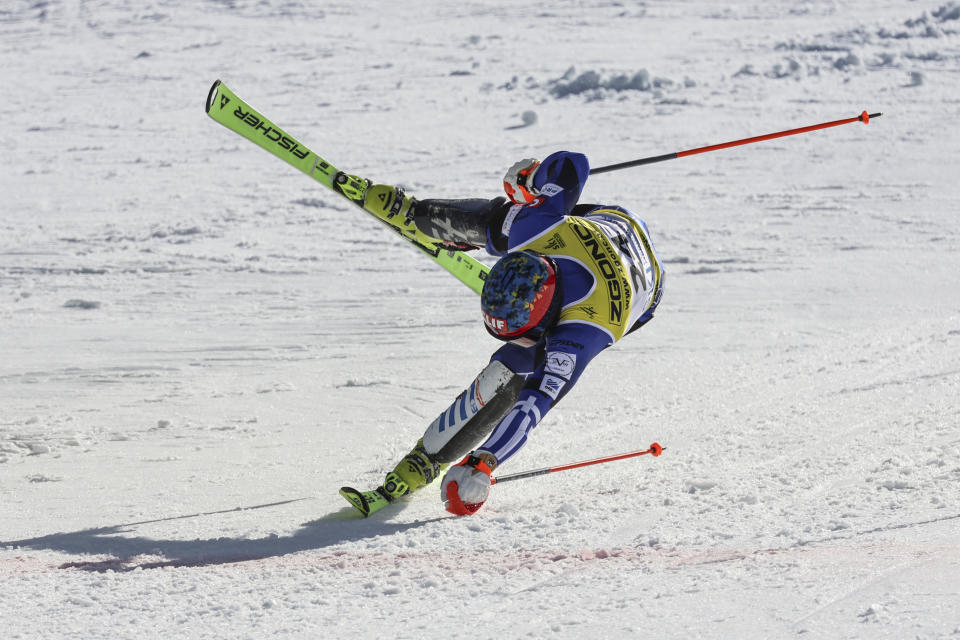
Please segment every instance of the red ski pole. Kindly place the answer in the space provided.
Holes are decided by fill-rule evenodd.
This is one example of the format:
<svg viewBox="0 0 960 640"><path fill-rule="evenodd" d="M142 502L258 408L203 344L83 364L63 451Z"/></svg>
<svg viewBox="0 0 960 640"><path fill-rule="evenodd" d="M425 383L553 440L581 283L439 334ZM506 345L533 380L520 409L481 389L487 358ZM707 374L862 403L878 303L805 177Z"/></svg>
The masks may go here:
<svg viewBox="0 0 960 640"><path fill-rule="evenodd" d="M737 140L683 151L657 156L649 157L621 163L597 167L590 170L591 175L637 166L655 163L678 158L777 138L828 128L858 121L867 124L871 118L881 117L882 113L869 114L864 110L859 116L793 129Z"/></svg>
<svg viewBox="0 0 960 640"><path fill-rule="evenodd" d="M663 447L655 442L646 450L632 452L594 459L585 461L544 468L497 477L491 479L491 485L550 473L614 461L649 454L655 457L659 456L663 452Z"/></svg>

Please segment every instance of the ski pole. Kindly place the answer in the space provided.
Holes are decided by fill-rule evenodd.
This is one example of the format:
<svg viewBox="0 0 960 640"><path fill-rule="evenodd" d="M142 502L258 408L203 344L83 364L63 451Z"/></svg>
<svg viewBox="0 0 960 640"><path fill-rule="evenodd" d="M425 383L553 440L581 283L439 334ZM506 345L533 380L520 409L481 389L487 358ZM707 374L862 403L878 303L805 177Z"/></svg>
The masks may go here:
<svg viewBox="0 0 960 640"><path fill-rule="evenodd" d="M649 454L656 457L662 453L663 449L658 443L654 442L648 449L579 462L527 471L493 478L491 478L491 485L550 473L614 461Z"/></svg>
<svg viewBox="0 0 960 640"><path fill-rule="evenodd" d="M882 113L869 114L864 110L859 116L812 125L738 140L667 154L593 168L589 171L591 175L669 160L712 151L793 135L841 125L858 121L868 124L870 119L880 117Z"/></svg>

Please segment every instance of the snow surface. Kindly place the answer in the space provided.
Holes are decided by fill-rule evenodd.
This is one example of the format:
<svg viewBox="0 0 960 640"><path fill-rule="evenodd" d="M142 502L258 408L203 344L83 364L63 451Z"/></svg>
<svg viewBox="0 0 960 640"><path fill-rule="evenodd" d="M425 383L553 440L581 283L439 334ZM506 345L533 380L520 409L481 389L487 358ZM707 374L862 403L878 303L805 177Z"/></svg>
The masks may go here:
<svg viewBox="0 0 960 640"><path fill-rule="evenodd" d="M764 3L629 1L331 4L291 0L6 1L0 7L0 622L4 638L376 637L939 638L960 636L960 161L960 3L936 1L778 0ZM496 486L484 510L470 519L447 516L434 489L367 520L358 520L335 491L342 484L372 487L479 370L496 345L481 328L475 295L386 230L285 164L211 121L202 110L209 85L217 78L336 165L427 197L492 197L511 162L562 148L583 151L599 166L878 110L881 119L593 178L584 199L624 204L644 214L669 270L657 320L601 356L503 473L663 444L664 454Z"/></svg>

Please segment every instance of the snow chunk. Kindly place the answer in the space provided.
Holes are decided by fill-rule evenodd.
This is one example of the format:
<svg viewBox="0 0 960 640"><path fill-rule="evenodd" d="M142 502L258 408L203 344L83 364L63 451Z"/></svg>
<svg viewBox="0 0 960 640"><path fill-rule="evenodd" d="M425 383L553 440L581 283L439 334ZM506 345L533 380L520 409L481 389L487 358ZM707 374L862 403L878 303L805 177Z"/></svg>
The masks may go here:
<svg viewBox="0 0 960 640"><path fill-rule="evenodd" d="M917 488L903 480L887 480L880 483L878 486L891 491L902 490L909 490Z"/></svg>
<svg viewBox="0 0 960 640"><path fill-rule="evenodd" d="M47 444L35 442L28 442L24 444L29 450L31 455L37 455L46 454L51 452L51 448Z"/></svg>
<svg viewBox="0 0 960 640"><path fill-rule="evenodd" d="M718 482L707 480L686 480L684 483L684 491L692 494L709 490L717 486Z"/></svg>
<svg viewBox="0 0 960 640"><path fill-rule="evenodd" d="M863 623L884 623L888 618L887 612L885 607L879 604L874 603L874 604L869 605L867 609L858 615Z"/></svg>
<svg viewBox="0 0 960 640"><path fill-rule="evenodd" d="M640 69L632 73L623 73L603 74L597 71L590 70L577 74L575 68L571 67L559 78L547 82L550 94L556 98L563 98L569 96L585 95L589 99L596 100L601 99L611 92L620 93L630 91L648 92L653 90L672 87L678 84L668 78L652 77L646 69ZM696 85L692 80L687 79L682 85L686 86Z"/></svg>
<svg viewBox="0 0 960 640"><path fill-rule="evenodd" d="M342 388L361 387L359 388L385 385L389 385L392 383L387 380L372 380L356 378L351 378L341 385L337 385L337 388Z"/></svg>
<svg viewBox="0 0 960 640"><path fill-rule="evenodd" d="M256 393L261 394L278 393L297 391L296 387L293 383L285 382L274 382L267 384L261 385L256 388Z"/></svg>
<svg viewBox="0 0 960 640"><path fill-rule="evenodd" d="M522 122L521 124L512 125L507 127L508 130L512 130L526 128L536 124L538 120L538 116L536 112L532 110L526 110L519 114Z"/></svg>
<svg viewBox="0 0 960 640"><path fill-rule="evenodd" d="M58 482L62 481L63 477L41 474L35 474L27 476L27 480L31 483L37 483Z"/></svg>
<svg viewBox="0 0 960 640"><path fill-rule="evenodd" d="M953 26L960 17L960 2L950 2L929 13L924 12L917 17L895 24L873 27L860 26L844 30L818 34L809 39L780 42L773 47L778 51L791 52L792 56L783 63L776 64L763 75L776 79L819 75L821 71L828 72L838 71L847 73L863 67L863 60L872 60L867 66L869 70L879 70L893 66L898 55L889 51L876 51L877 46L886 49L900 48L899 55L908 59L933 62L943 60L944 56L941 51L933 50L917 53L911 41L924 40L934 45L936 40L953 37L957 32ZM750 66L746 65L733 75L739 77L752 75Z"/></svg>
<svg viewBox="0 0 960 640"><path fill-rule="evenodd" d="M92 301L80 299L71 299L63 304L63 308L74 308L84 310L92 310L100 308L101 304L99 301Z"/></svg>
<svg viewBox="0 0 960 640"><path fill-rule="evenodd" d="M960 20L960 3L955 2L951 2L942 6L933 12L932 15L940 22L944 22L954 20Z"/></svg>
<svg viewBox="0 0 960 640"><path fill-rule="evenodd" d="M841 71L845 70L849 67L858 66L861 64L859 57L854 54L851 52L844 56L833 61L833 67Z"/></svg>

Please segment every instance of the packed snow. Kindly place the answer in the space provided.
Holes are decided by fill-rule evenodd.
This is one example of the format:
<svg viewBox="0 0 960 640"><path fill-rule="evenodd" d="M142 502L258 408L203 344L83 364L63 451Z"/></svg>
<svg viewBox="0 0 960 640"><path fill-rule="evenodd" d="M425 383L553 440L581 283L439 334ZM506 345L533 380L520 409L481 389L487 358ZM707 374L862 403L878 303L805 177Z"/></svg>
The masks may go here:
<svg viewBox="0 0 960 640"><path fill-rule="evenodd" d="M321 4L289 0L13 1L0 7L0 422L0 624L5 638L423 638L465 634L496 638L940 638L960 636L960 132L960 3L953 1L553 2ZM562 149L585 152L597 166L878 111L872 121L592 177L583 200L622 204L644 216L668 271L656 320L600 356L502 474L660 445L665 453L498 485L479 514L461 519L446 514L433 487L364 521L336 492L342 484L371 489L482 367L498 344L482 329L476 295L373 219L205 115L206 92L216 78L337 167L429 197L494 197L510 163Z"/></svg>

